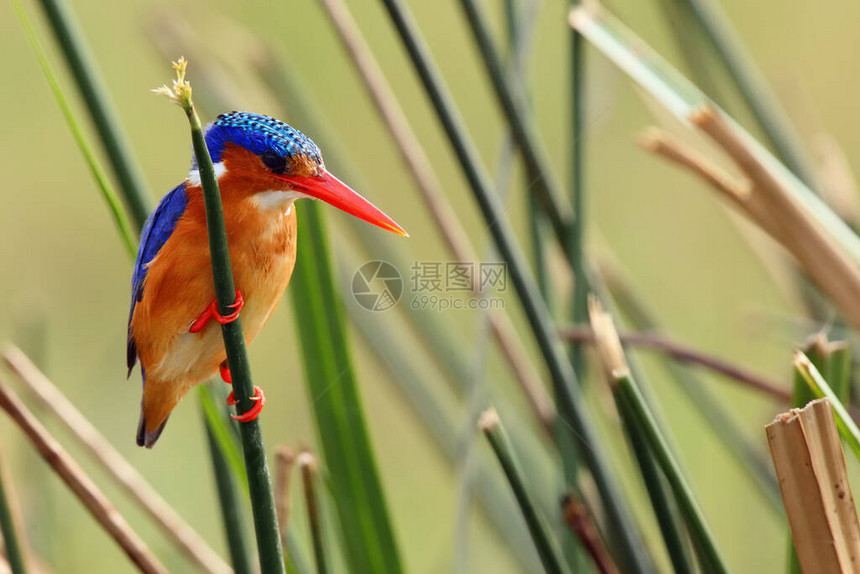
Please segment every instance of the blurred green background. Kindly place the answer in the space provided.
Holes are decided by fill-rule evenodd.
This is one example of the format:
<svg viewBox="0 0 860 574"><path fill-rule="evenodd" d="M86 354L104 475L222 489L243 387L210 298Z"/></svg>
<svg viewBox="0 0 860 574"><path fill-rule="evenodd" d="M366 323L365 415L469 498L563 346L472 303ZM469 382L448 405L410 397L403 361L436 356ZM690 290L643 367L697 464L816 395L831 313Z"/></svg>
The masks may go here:
<svg viewBox="0 0 860 574"><path fill-rule="evenodd" d="M9 3L0 3L0 106L5 111L0 136L0 167L6 178L0 196L0 341L14 340L37 358L49 376L200 533L226 555L201 419L195 399L182 402L153 452L134 446L140 388L138 372L125 381L124 350L131 266L108 212L49 91ZM705 186L636 148L633 136L656 121L651 106L611 64L589 49L586 144L589 239L593 252L612 252L676 337L789 383L791 351L806 333L786 328L785 315L799 313L798 300L775 283L725 210ZM449 260L411 182L317 2L76 1L72 2L154 193L160 196L186 176L191 156L186 122L177 111L149 91L172 77L168 61L157 52L147 32L155 18L181 18L219 57L239 63L244 44L221 19L233 18L284 55L329 122L367 187L360 190L410 232L411 261ZM827 131L851 158L860 157L860 113L855 112L858 79L852 71L860 6L844 0L824 3L726 0L723 6L806 142ZM370 429L406 569L416 574L449 571L454 560L459 471L447 463L356 331L352 338ZM645 361L690 479L730 565L737 572L771 572L781 568L786 554L786 528L712 434L650 361ZM0 442L11 463L33 547L58 573L129 571L126 559L4 418L0 417ZM505 127L455 0L410 3L488 166L495 168ZM479 254L489 240L454 159L379 1L350 0L351 7L427 150ZM254 373L268 398L263 424L268 445L315 444L310 398L305 394L297 342L300 335L285 303L250 350ZM560 177L568 176L568 33L565 2L542 1L530 66L534 106L550 156ZM617 0L610 5L617 15L674 64L685 68L657 3ZM517 572L517 565L478 511L470 513L469 572ZM779 407L717 378L706 377L763 448L765 426ZM184 571L188 564L97 469L93 476L171 571ZM248 72L237 66L237 102L257 112L283 115ZM477 322L477 311L447 311L451 332L470 351L484 346L472 329L457 328ZM70 94L73 86L35 4L27 6ZM508 200L510 216L525 237L524 188L517 178ZM489 383L512 391L496 351L492 351ZM336 250L348 241L342 213L328 215ZM395 333L404 329L394 310L373 317ZM492 10L501 33L501 1L486 1ZM439 376L436 364L418 356L431 378ZM296 504L297 534L305 540L300 506ZM507 310L521 324L515 299L508 297ZM593 408L607 409L605 397L591 396ZM650 541L659 548L659 534L651 527ZM771 258L780 253L762 240ZM619 462L621 475L633 468ZM467 409L457 406L465 424Z"/></svg>

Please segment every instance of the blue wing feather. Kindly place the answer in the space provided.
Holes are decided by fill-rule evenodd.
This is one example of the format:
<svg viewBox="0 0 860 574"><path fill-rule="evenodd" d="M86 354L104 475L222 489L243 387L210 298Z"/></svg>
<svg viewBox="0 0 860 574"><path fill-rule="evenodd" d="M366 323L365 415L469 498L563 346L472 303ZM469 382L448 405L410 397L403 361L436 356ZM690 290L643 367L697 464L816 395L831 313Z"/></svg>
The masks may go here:
<svg viewBox="0 0 860 574"><path fill-rule="evenodd" d="M184 182L165 195L156 209L147 220L141 233L139 249L134 268L131 290L131 302L128 321L129 325L127 344L127 365L130 373L137 361L137 352L135 342L130 331L130 325L136 304L142 299L144 292L144 285L149 263L153 260L173 232L179 219L185 211L187 204L187 198Z"/></svg>

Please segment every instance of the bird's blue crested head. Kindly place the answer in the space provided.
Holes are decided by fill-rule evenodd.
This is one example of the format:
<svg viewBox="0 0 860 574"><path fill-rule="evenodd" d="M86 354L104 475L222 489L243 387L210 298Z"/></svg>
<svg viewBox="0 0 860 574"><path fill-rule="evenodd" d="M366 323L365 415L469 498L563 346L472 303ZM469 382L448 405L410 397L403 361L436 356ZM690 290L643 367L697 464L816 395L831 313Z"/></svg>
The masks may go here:
<svg viewBox="0 0 860 574"><path fill-rule="evenodd" d="M265 115L247 112L235 111L219 115L217 119L206 127L205 138L213 163L221 162L221 157L227 143L233 143L263 158L264 162L281 160L289 163L292 159L306 158L318 166L322 166L323 162L320 150L312 140L301 132L281 121Z"/></svg>

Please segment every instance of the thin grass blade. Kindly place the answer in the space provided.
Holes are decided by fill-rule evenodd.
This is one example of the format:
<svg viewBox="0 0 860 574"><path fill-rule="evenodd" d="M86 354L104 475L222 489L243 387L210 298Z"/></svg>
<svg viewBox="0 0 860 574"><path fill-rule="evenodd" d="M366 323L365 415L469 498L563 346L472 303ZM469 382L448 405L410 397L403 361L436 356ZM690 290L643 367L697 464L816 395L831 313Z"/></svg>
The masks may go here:
<svg viewBox="0 0 860 574"><path fill-rule="evenodd" d="M141 229L150 211L151 204L142 170L134 158L130 145L98 71L95 59L86 43L85 38L66 0L40 0L41 5L88 109L114 173L123 191L123 195L137 230Z"/></svg>
<svg viewBox="0 0 860 574"><path fill-rule="evenodd" d="M27 38L37 58L41 69L60 108L64 118L110 210L126 249L133 258L136 253L137 249L136 233L132 229L131 224L123 208L122 203L109 181L79 123L64 92L45 52L20 0L12 0L13 6Z"/></svg>

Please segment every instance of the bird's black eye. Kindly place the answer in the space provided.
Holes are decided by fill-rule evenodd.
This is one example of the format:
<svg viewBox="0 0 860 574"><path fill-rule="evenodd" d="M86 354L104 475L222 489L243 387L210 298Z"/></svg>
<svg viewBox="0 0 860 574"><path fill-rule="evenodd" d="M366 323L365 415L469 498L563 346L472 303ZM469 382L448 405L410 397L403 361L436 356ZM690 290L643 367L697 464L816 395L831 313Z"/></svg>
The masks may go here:
<svg viewBox="0 0 860 574"><path fill-rule="evenodd" d="M265 166L275 173L280 174L286 170L286 159L274 152L270 151L265 151L260 157Z"/></svg>

